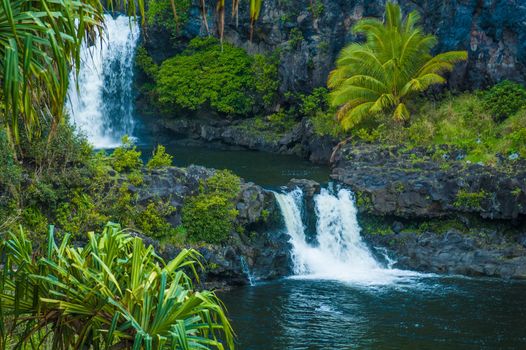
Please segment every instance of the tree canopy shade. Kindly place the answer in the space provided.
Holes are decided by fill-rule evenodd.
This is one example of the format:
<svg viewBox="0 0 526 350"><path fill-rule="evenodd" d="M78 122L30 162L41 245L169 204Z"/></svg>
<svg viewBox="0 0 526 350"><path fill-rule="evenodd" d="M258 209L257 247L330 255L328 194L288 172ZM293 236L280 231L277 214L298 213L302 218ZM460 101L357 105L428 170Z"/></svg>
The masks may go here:
<svg viewBox="0 0 526 350"><path fill-rule="evenodd" d="M56 245L52 226L49 231L47 247L35 255L31 242L21 229L18 234L9 234L0 245L0 255L5 260L0 276L0 348L43 349L51 348L60 350L79 349L131 349L136 350L189 349L233 349L233 333L220 301L212 292L194 290L191 277L185 272L192 272L193 278L197 279L196 267L200 266L198 253L192 250L184 250L172 261L165 263L154 251L152 246L146 247L140 238L131 236L122 231L118 225L109 223L101 234L88 233L89 240L85 247L77 248L70 241L70 236L66 235L60 244Z"/></svg>
<svg viewBox="0 0 526 350"><path fill-rule="evenodd" d="M0 117L8 131L12 143L19 143L21 125L29 139L34 136L38 136L42 130L42 124L49 124L51 133L64 118L64 104L67 92L69 71L74 64L78 69L80 60L80 52L83 40L92 39L103 30L104 13L103 1L99 0L0 0L0 80L2 87ZM124 0L117 3L128 12L134 15L139 11L144 19L144 0ZM104 2L112 9L115 0L108 0Z"/></svg>
<svg viewBox="0 0 526 350"><path fill-rule="evenodd" d="M406 104L415 93L424 91L434 84L442 84L446 82L443 74L452 70L456 63L467 59L467 51L454 51L442 53L433 57L430 52L437 42L436 36L426 35L418 25L421 16L415 11L411 12L404 19L399 5L390 2L386 4L385 20L367 18L360 20L353 28L354 33L363 34L366 39L364 43L352 43L343 49L337 61L337 68L331 72L327 84L332 91L330 95L332 105L339 108L337 115L344 129L350 129L366 116L381 112L391 111L395 120L407 120L411 116Z"/></svg>

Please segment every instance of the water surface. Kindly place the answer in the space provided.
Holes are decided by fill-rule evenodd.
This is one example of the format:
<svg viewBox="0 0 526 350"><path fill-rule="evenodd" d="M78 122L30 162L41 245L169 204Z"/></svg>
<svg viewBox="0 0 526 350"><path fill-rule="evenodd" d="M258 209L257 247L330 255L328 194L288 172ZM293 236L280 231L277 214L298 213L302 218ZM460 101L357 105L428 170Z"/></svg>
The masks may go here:
<svg viewBox="0 0 526 350"><path fill-rule="evenodd" d="M293 178L308 178L323 183L328 181L330 171L328 166L312 164L308 161L292 155L283 155L239 149L226 149L217 145L202 145L188 144L180 142L162 142L168 152L174 156L174 165L184 167L193 164L219 169L229 169L246 180L268 188L276 188L287 184ZM149 158L152 152L152 146L139 146L145 158Z"/></svg>
<svg viewBox="0 0 526 350"><path fill-rule="evenodd" d="M331 281L296 280L290 279L233 290L220 295L226 304L238 337L238 348L243 350L358 349L426 349L430 350L453 349L526 349L526 284L481 279L424 277L390 285L374 286L356 285Z"/></svg>

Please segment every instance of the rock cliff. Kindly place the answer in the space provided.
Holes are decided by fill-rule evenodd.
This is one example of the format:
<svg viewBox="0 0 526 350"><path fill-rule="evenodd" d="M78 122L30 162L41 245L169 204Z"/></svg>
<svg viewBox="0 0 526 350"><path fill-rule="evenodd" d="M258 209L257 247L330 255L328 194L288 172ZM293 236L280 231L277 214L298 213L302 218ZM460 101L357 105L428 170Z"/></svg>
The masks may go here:
<svg viewBox="0 0 526 350"><path fill-rule="evenodd" d="M230 16L230 2L227 0L225 40L254 53L261 53L279 50L280 54L281 91L305 91L324 84L339 52L346 43L359 40L351 31L353 24L362 17L382 17L386 0L264 0L260 18L256 25L253 42L249 41L248 4L241 4L238 22ZM439 37L436 52L452 50L468 50L470 60L455 70L450 80L451 88L472 89L483 87L504 79L510 79L525 83L526 78L526 4L523 0L421 0L399 0L404 11L418 10L422 18L422 23L426 31ZM189 20L184 28L182 40L206 34L201 19L199 1L193 0ZM149 46L160 60L175 51L167 46L167 36L158 34L150 37ZM211 33L217 33L215 6L215 0L206 0Z"/></svg>

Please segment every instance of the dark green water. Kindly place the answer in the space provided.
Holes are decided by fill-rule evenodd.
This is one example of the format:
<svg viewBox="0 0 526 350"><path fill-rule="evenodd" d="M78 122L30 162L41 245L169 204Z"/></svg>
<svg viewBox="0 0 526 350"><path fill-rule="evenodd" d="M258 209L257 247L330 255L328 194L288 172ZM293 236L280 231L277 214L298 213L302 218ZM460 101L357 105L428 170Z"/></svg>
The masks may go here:
<svg viewBox="0 0 526 350"><path fill-rule="evenodd" d="M296 280L285 280L243 288L220 294L227 306L238 337L238 348L243 350L358 349L424 349L428 350L457 349L526 349L526 284L452 277L448 278L425 278L413 280L405 284L367 287L328 281Z"/></svg>
<svg viewBox="0 0 526 350"><path fill-rule="evenodd" d="M328 166L315 165L296 156L274 154L262 152L243 150L226 150L218 147L198 145L190 145L179 142L173 142L169 143L163 142L168 152L174 156L174 165L184 167L193 164L219 169L229 169L246 180L265 187L277 187L286 185L291 178L308 178L323 183L328 181L330 172ZM152 146L139 146L145 158L149 158L152 152Z"/></svg>

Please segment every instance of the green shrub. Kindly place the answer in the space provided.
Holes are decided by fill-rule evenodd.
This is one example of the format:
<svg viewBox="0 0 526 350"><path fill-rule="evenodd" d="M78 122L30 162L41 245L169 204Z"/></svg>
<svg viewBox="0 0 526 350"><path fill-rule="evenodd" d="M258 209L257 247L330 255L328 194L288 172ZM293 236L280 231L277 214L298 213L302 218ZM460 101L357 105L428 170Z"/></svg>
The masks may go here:
<svg viewBox="0 0 526 350"><path fill-rule="evenodd" d="M516 113L522 108L526 107L526 88L520 84L505 80L501 82L482 94L484 108L489 111L496 121L500 121L509 117Z"/></svg>
<svg viewBox="0 0 526 350"><path fill-rule="evenodd" d="M137 49L135 57L135 61L136 67L146 75L151 80L155 81L158 73L159 67L155 63L144 47L141 46Z"/></svg>
<svg viewBox="0 0 526 350"><path fill-rule="evenodd" d="M524 158L526 158L526 128L522 128L513 132L508 136L511 144L511 149L510 147L509 153L518 153Z"/></svg>
<svg viewBox="0 0 526 350"><path fill-rule="evenodd" d="M183 224L187 229L189 239L194 242L205 242L215 244L224 242L229 237L230 233L233 229L233 222L237 216L237 210L235 210L229 200L219 194L200 194L189 199L183 208Z"/></svg>
<svg viewBox="0 0 526 350"><path fill-rule="evenodd" d="M291 49L298 49L301 45L304 40L304 37L302 31L298 28L294 28L293 27L289 33L289 39L288 41L290 50Z"/></svg>
<svg viewBox="0 0 526 350"><path fill-rule="evenodd" d="M379 141L380 139L379 129L375 129L370 131L364 128L360 128L353 134L357 137L362 140L366 142L372 143L373 142Z"/></svg>
<svg viewBox="0 0 526 350"><path fill-rule="evenodd" d="M148 9L146 13L146 18L148 26L156 27L161 30L167 31L174 40L180 34L180 28L185 25L189 18L189 11L191 4L191 0L149 0L148 3ZM176 9L177 16L175 18L172 6L172 1Z"/></svg>
<svg viewBox="0 0 526 350"><path fill-rule="evenodd" d="M90 195L79 190L75 190L69 202L63 202L58 208L55 214L56 216L56 224L64 231L70 233L79 232L79 230L84 230L88 231L102 227L109 219L109 218L101 212L100 208L98 208L94 200Z"/></svg>
<svg viewBox="0 0 526 350"><path fill-rule="evenodd" d="M327 111L330 109L329 104L328 95L329 91L325 88L321 87L313 90L310 95L301 96L300 111L303 116L311 118L316 116L318 113Z"/></svg>
<svg viewBox="0 0 526 350"><path fill-rule="evenodd" d="M323 2L320 0L312 0L309 6L308 7L309 10L312 14L314 18L319 18L323 13L325 9Z"/></svg>
<svg viewBox="0 0 526 350"><path fill-rule="evenodd" d="M313 90L310 95L304 95L300 96L300 106L299 108L300 116L309 118L313 126L315 133L322 136L329 135L336 138L345 136L339 123L336 122L336 112L329 104L328 93L330 92L325 88L321 87Z"/></svg>
<svg viewBox="0 0 526 350"><path fill-rule="evenodd" d="M329 135L336 138L343 138L345 134L342 129L337 122L335 114L329 113L319 113L310 119L313 125L314 131L317 134L321 136Z"/></svg>
<svg viewBox="0 0 526 350"><path fill-rule="evenodd" d="M167 202L160 200L154 202L150 202L147 206L138 216L136 220L136 226L146 235L150 237L159 238L168 237L176 233L175 228L165 219L177 210Z"/></svg>
<svg viewBox="0 0 526 350"><path fill-rule="evenodd" d="M127 178L130 183L135 186L139 186L143 184L144 178L143 173L139 170L134 170L127 175Z"/></svg>
<svg viewBox="0 0 526 350"><path fill-rule="evenodd" d="M28 207L23 210L22 214L22 218L24 225L33 232L45 232L49 226L48 219L41 211L41 210L35 207Z"/></svg>
<svg viewBox="0 0 526 350"><path fill-rule="evenodd" d="M163 62L159 71L157 92L162 109L170 113L175 109L184 109L194 111L209 105L214 110L223 114L236 115L245 115L252 111L254 92L255 88L254 75L252 71L253 59L243 49L237 48L227 43L223 43L223 49L219 44L218 40L213 38L197 38L192 40L184 52Z"/></svg>
<svg viewBox="0 0 526 350"><path fill-rule="evenodd" d="M182 211L182 221L183 225L186 229L188 239L194 242L221 243L227 240L234 228L234 222L238 213L234 206L234 200L238 194L240 189L240 179L229 171L228 170L218 171L212 176L206 180L201 182L199 195L187 198Z"/></svg>
<svg viewBox="0 0 526 350"><path fill-rule="evenodd" d="M240 178L229 170L217 170L214 175L210 177L205 181L201 182L201 191L208 194L214 193L223 195L226 199L233 200L237 196L240 190L240 185L241 181Z"/></svg>
<svg viewBox="0 0 526 350"><path fill-rule="evenodd" d="M137 150L136 146L134 146L131 140L127 135L122 138L122 145L114 150L111 156L112 160L112 165L115 170L119 172L124 171L130 171L138 169L143 165L141 158L141 152Z"/></svg>
<svg viewBox="0 0 526 350"><path fill-rule="evenodd" d="M254 76L255 91L262 100L264 107L269 108L276 102L278 89L280 84L278 70L279 56L275 54L271 55L255 55L252 68Z"/></svg>
<svg viewBox="0 0 526 350"><path fill-rule="evenodd" d="M173 156L167 153L165 147L162 145L158 145L154 151L151 159L148 161L147 166L148 169L153 169L171 166L173 161Z"/></svg>
<svg viewBox="0 0 526 350"><path fill-rule="evenodd" d="M270 115L266 118L271 124L272 129L277 132L281 133L286 132L292 129L296 122L292 116L288 115L285 111L281 110L278 112Z"/></svg>

